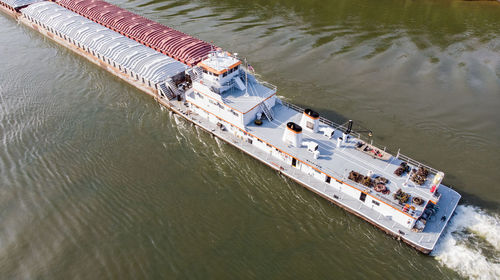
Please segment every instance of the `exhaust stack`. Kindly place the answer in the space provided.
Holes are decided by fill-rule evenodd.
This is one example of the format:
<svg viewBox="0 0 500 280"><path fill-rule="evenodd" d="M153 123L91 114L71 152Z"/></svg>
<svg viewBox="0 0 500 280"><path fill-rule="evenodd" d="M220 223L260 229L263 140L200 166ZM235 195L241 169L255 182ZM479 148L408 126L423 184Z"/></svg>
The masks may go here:
<svg viewBox="0 0 500 280"><path fill-rule="evenodd" d="M286 143L291 145L295 147L300 147L302 142L302 127L299 125L293 122L288 122L286 126L285 131L283 135L283 141Z"/></svg>
<svg viewBox="0 0 500 280"><path fill-rule="evenodd" d="M301 120L300 125L306 129L313 132L318 132L319 128L319 113L316 112L310 109L305 109L302 116Z"/></svg>

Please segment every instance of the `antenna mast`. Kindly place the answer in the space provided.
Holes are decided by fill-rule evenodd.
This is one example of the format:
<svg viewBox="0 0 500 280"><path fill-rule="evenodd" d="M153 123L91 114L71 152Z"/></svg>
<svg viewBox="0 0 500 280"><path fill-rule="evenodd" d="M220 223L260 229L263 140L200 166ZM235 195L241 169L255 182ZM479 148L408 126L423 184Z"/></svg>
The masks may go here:
<svg viewBox="0 0 500 280"><path fill-rule="evenodd" d="M248 96L248 65L246 57L245 59L245 64L246 68L245 73L245 95Z"/></svg>

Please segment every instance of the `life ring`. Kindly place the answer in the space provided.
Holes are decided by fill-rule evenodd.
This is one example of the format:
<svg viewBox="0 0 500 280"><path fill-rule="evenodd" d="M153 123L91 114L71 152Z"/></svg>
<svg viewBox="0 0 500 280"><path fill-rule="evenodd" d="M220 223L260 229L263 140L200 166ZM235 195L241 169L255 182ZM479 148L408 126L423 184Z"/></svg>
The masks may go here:
<svg viewBox="0 0 500 280"><path fill-rule="evenodd" d="M386 186L384 184L380 183L379 183L375 185L374 190L377 192L382 192L386 190Z"/></svg>
<svg viewBox="0 0 500 280"><path fill-rule="evenodd" d="M412 202L417 205L421 205L423 202L422 198L418 197L413 197Z"/></svg>

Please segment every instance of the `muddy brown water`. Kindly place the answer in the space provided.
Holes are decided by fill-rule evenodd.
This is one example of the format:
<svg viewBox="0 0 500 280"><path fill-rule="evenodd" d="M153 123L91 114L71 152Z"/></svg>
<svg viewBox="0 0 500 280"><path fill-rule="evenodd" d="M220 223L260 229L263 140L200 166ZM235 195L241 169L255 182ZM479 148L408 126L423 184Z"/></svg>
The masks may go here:
<svg viewBox="0 0 500 280"><path fill-rule="evenodd" d="M369 0L281 0L113 1L115 4L215 44L247 58L262 78L278 86L278 95L290 102L314 109L338 123L353 119L358 130L372 129L374 142L422 161L446 173L445 182L463 195L461 206L433 256L425 256L308 191L247 156L162 110L152 99L103 70L2 14L0 25L0 279L226 279L316 279L475 278L492 279L500 277L500 109L500 4L493 2Z"/></svg>

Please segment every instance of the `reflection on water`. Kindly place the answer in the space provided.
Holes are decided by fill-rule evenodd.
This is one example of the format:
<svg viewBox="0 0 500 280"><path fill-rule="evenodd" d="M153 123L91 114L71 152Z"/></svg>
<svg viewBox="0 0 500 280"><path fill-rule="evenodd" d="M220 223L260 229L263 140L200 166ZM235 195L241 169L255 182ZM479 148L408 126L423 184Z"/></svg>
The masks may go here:
<svg viewBox="0 0 500 280"><path fill-rule="evenodd" d="M180 274L184 278L287 278L393 278L405 270L405 278L494 278L499 276L498 221L500 194L494 191L500 176L497 170L500 163L500 95L500 4L462 1L340 0L321 1L301 0L255 0L143 1L111 1L111 2L247 57L262 78L277 85L284 99L311 108L339 122L349 119L374 131L374 141L428 163L446 172L445 182L463 194L465 206L461 206L433 258L422 255L268 169L257 162L164 111L149 98L100 69L6 17L0 16L0 55L0 80L0 236L0 274L7 279L127 278L158 279Z"/></svg>

